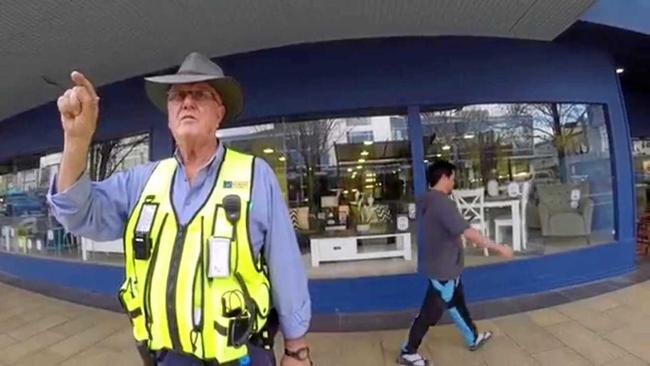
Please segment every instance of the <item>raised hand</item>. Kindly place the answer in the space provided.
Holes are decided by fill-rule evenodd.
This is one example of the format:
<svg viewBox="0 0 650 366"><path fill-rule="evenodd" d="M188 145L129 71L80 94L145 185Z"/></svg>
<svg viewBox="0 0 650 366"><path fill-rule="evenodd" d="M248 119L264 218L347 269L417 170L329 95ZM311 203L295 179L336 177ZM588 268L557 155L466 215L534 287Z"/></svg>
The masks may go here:
<svg viewBox="0 0 650 366"><path fill-rule="evenodd" d="M99 98L92 83L80 72L73 71L70 76L74 86L66 91L57 101L57 105L60 113L62 125L64 131L66 142L73 142L71 140L83 144L90 144L93 135L96 129L99 110Z"/></svg>

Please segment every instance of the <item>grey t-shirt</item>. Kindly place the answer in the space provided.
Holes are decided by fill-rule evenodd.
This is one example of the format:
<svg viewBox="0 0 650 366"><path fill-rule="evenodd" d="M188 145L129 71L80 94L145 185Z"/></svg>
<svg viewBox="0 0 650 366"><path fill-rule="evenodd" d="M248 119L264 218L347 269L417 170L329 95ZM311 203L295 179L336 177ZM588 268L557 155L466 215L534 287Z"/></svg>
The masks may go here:
<svg viewBox="0 0 650 366"><path fill-rule="evenodd" d="M424 240L420 241L424 243L424 249L420 252L425 255L422 262L424 266L424 273L430 277L440 280L447 280L459 277L464 267L464 256L461 238L462 233L469 227L469 223L461 215L454 201L447 195L439 191L431 189L418 199L418 204L422 217Z"/></svg>

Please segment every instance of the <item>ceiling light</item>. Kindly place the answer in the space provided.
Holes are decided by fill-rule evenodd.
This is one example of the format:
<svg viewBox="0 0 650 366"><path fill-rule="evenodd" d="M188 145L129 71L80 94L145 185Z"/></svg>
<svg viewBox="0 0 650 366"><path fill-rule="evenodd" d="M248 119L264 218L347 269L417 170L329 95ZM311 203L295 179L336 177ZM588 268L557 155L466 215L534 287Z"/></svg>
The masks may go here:
<svg viewBox="0 0 650 366"><path fill-rule="evenodd" d="M351 172L354 170L351 168L347 168L347 172Z"/></svg>
<svg viewBox="0 0 650 366"><path fill-rule="evenodd" d="M373 141L364 141L363 144L367 146L370 145L374 144L373 143Z"/></svg>
<svg viewBox="0 0 650 366"><path fill-rule="evenodd" d="M624 68L617 68L616 71L617 74L621 74L625 71Z"/></svg>
<svg viewBox="0 0 650 366"><path fill-rule="evenodd" d="M464 138L467 139L472 139L476 136L472 133L468 133L464 135Z"/></svg>
<svg viewBox="0 0 650 366"><path fill-rule="evenodd" d="M443 148L441 149L446 151L451 149L451 146L447 145L445 145L442 147Z"/></svg>
<svg viewBox="0 0 650 366"><path fill-rule="evenodd" d="M362 165L357 165L356 168L357 169L359 170L362 169Z"/></svg>
<svg viewBox="0 0 650 366"><path fill-rule="evenodd" d="M369 154L369 152L364 150L365 151L362 151L360 155L363 156L368 156Z"/></svg>
<svg viewBox="0 0 650 366"><path fill-rule="evenodd" d="M362 163L366 162L366 160L362 158L360 159L358 159L359 164L360 163Z"/></svg>
<svg viewBox="0 0 650 366"><path fill-rule="evenodd" d="M281 156L277 159L282 162L286 161L286 158L283 156Z"/></svg>
<svg viewBox="0 0 650 366"><path fill-rule="evenodd" d="M271 148L266 148L262 151L266 154L271 154L275 151Z"/></svg>

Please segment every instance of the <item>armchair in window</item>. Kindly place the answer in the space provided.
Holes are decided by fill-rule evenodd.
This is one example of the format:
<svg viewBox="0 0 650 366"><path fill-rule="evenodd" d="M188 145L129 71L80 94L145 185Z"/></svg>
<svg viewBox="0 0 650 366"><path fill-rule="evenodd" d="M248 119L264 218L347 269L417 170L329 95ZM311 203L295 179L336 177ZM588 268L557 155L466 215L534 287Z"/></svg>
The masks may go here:
<svg viewBox="0 0 650 366"><path fill-rule="evenodd" d="M583 182L578 184L565 184L541 185L537 186L539 201L538 208L541 226L542 237L565 237L584 236L588 243L591 232L594 203L589 197L589 186L588 182Z"/></svg>

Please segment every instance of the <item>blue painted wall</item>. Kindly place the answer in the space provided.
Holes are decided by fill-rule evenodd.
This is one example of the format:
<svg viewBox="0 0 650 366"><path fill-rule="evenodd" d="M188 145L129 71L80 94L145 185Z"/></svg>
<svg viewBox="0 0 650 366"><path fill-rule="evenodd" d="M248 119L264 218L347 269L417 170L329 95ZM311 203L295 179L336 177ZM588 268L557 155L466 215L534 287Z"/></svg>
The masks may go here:
<svg viewBox="0 0 650 366"><path fill-rule="evenodd" d="M628 125L617 78L609 55L603 51L560 44L493 39L441 38L410 38L351 41L303 45L225 57L219 61L227 72L239 78L247 96L246 111L238 125L249 124L279 116L319 116L373 110L409 111L409 125L417 124L417 106L424 105L502 102L539 102L552 101L602 103L608 107L615 193L614 217L618 242L550 256L468 269L465 280L469 298L475 300L528 293L588 281L631 271L634 267L634 232L632 174ZM313 280L310 285L315 311L323 313L405 309L418 307L425 281L419 275L409 275L354 279ZM100 138L145 129L154 131L154 158L167 156L170 146L163 116L146 102L141 81L135 79L101 89L103 104ZM0 254L0 269L33 279L104 292L116 290L121 277L112 267L90 266L74 263L57 264L58 276L50 276L37 265L48 260L23 260L16 266L14 256ZM56 147L61 144L56 115L52 107L44 107L0 124L3 143L0 147L0 158L27 151ZM101 289L74 279L79 275L95 278L102 284ZM416 191L423 191L423 169L416 170ZM45 137L35 140L30 126L37 126ZM7 135L15 137L5 145Z"/></svg>
<svg viewBox="0 0 650 366"><path fill-rule="evenodd" d="M642 90L644 89L630 87L624 89L627 112L630 123L631 135L634 137L650 137L650 90Z"/></svg>

